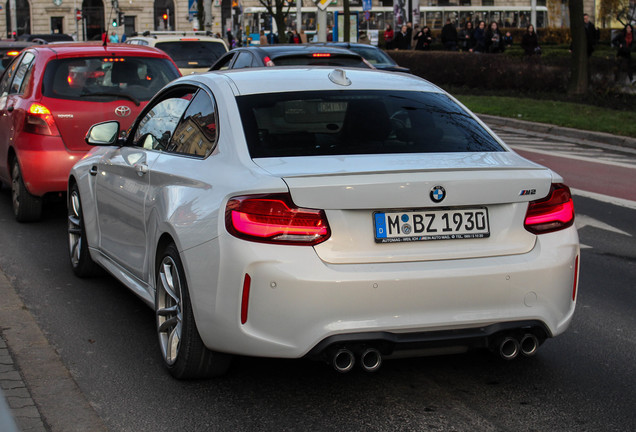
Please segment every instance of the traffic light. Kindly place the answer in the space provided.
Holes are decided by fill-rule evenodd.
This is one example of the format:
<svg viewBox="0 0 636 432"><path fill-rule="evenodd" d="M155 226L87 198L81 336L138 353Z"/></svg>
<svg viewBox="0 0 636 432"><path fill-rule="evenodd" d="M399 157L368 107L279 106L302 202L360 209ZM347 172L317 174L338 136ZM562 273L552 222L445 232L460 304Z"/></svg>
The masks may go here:
<svg viewBox="0 0 636 432"><path fill-rule="evenodd" d="M112 27L116 27L118 26L118 22L117 18L113 18L112 23Z"/></svg>
<svg viewBox="0 0 636 432"><path fill-rule="evenodd" d="M165 23L166 21L167 23L168 17L167 13L164 13L162 17Z"/></svg>
<svg viewBox="0 0 636 432"><path fill-rule="evenodd" d="M118 12L118 20L119 26L124 26L125 24L125 16L123 12Z"/></svg>

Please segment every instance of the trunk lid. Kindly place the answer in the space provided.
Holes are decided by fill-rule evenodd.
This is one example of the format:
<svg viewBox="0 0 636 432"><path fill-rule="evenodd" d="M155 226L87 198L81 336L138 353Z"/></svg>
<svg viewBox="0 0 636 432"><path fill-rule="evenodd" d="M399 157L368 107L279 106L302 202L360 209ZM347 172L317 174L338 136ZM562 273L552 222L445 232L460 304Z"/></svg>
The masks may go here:
<svg viewBox="0 0 636 432"><path fill-rule="evenodd" d="M326 157L275 158L255 159L256 163L271 174L282 177L288 186L294 203L301 207L324 209L332 232L330 239L314 248L321 259L330 263L371 263L458 259L526 253L534 247L535 236L524 229L523 224L528 202L548 195L552 181L552 171L524 159L512 152L491 153L452 153ZM376 213L391 213L395 215L437 212L439 219L447 212L471 212L478 209L487 211L489 235L481 238L457 238L387 243L376 243ZM440 202L435 202L430 193L439 185L445 190L445 198Z"/></svg>

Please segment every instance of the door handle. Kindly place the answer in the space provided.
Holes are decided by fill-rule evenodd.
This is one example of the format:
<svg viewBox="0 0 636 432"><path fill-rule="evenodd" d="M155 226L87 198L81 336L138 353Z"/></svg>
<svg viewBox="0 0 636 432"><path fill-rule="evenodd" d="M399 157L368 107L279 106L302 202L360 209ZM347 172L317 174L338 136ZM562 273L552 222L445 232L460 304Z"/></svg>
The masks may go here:
<svg viewBox="0 0 636 432"><path fill-rule="evenodd" d="M145 163L135 164L135 170L140 177L147 173L148 171L148 167Z"/></svg>
<svg viewBox="0 0 636 432"><path fill-rule="evenodd" d="M95 165L91 166L89 173L91 176L96 176L98 172L97 166Z"/></svg>

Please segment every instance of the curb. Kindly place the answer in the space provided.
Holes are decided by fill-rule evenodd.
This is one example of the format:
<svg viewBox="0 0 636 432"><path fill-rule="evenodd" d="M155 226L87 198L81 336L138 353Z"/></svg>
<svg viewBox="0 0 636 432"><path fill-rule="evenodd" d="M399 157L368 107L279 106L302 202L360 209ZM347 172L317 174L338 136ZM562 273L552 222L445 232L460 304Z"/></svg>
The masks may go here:
<svg viewBox="0 0 636 432"><path fill-rule="evenodd" d="M510 118L481 114L476 114L482 121L490 125L494 125L514 128L528 131L541 133L574 139L577 143L586 144L599 143L621 147L636 149L636 138L620 136L599 132L587 131L564 127L541 123L537 123Z"/></svg>
<svg viewBox="0 0 636 432"><path fill-rule="evenodd" d="M102 432L107 430L105 425L78 386L56 351L49 343L33 317L21 300L5 274L0 270L0 331L10 354L5 359L8 364L10 358L14 363L0 370L0 384L8 382L20 389L19 398L12 398L8 393L4 395L12 412L16 424L22 431L69 431L76 430Z"/></svg>

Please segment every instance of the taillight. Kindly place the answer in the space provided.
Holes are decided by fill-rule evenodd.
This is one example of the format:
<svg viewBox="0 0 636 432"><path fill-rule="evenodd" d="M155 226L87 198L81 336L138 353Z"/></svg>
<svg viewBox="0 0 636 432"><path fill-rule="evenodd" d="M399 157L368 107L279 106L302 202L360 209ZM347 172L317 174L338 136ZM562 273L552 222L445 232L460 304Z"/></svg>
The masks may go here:
<svg viewBox="0 0 636 432"><path fill-rule="evenodd" d="M316 245L328 239L330 232L325 214L322 210L300 208L295 206L288 194L277 194L273 195L260 195L235 197L229 200L226 209L226 228L234 236L251 241L280 244L299 245Z"/></svg>
<svg viewBox="0 0 636 432"><path fill-rule="evenodd" d="M313 52L312 57L317 58L331 57L331 53L314 53Z"/></svg>
<svg viewBox="0 0 636 432"><path fill-rule="evenodd" d="M20 51L9 51L5 54L10 57L14 57L18 55L19 55Z"/></svg>
<svg viewBox="0 0 636 432"><path fill-rule="evenodd" d="M24 124L24 131L36 134L45 135L58 136L59 134L56 124L52 115L48 108L43 105L36 103L32 103L27 112Z"/></svg>
<svg viewBox="0 0 636 432"><path fill-rule="evenodd" d="M273 61L272 61L270 57L267 56L263 59L265 66L270 67L276 66L275 65Z"/></svg>
<svg viewBox="0 0 636 432"><path fill-rule="evenodd" d="M571 226L574 222L575 213L570 191L566 185L554 183L548 196L540 200L530 202L527 211L524 224L525 229L535 234L542 234L557 231Z"/></svg>

